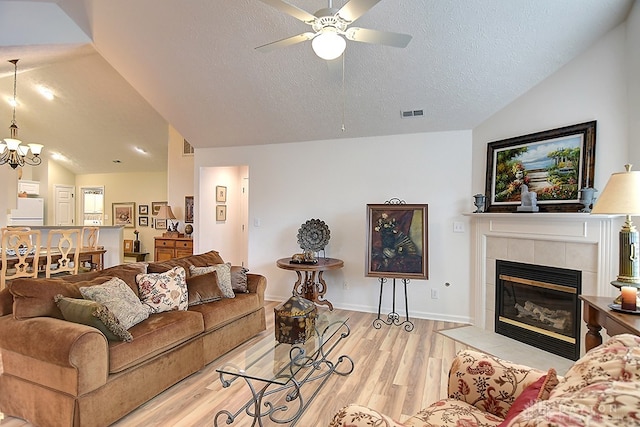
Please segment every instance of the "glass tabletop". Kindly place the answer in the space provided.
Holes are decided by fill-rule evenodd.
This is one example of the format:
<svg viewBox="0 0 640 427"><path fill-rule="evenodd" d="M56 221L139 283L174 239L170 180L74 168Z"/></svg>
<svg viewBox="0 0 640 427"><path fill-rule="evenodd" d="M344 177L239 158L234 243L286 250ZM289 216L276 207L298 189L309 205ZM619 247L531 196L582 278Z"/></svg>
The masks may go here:
<svg viewBox="0 0 640 427"><path fill-rule="evenodd" d="M223 365L215 371L221 373L221 379L225 374L234 377L243 377L281 385L287 384L301 369L310 367L315 362L326 358L340 339L343 334L348 334L349 330L347 324L348 318L328 311L320 311L316 317L315 334L304 343L296 344L279 343L272 335L264 337L251 345L244 351L225 361ZM227 379L233 381L232 377Z"/></svg>

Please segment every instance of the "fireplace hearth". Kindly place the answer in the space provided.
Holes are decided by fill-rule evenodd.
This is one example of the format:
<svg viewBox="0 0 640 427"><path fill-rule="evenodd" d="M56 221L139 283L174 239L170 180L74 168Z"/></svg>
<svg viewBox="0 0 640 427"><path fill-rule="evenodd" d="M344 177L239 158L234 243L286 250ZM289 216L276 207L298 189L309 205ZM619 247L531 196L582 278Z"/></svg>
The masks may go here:
<svg viewBox="0 0 640 427"><path fill-rule="evenodd" d="M580 308L579 297L581 290L581 271L523 263L496 259L496 293L495 332L569 359L576 360L580 357Z"/></svg>

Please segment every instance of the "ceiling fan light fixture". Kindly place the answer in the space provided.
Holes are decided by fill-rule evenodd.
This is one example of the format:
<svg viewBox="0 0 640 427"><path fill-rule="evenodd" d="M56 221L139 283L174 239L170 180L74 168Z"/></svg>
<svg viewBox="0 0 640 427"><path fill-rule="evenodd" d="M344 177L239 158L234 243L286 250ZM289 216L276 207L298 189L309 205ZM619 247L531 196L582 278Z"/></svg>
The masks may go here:
<svg viewBox="0 0 640 427"><path fill-rule="evenodd" d="M344 51L346 47L346 40L338 34L336 30L331 28L324 28L312 41L312 47L317 56L326 60L332 60L338 58Z"/></svg>

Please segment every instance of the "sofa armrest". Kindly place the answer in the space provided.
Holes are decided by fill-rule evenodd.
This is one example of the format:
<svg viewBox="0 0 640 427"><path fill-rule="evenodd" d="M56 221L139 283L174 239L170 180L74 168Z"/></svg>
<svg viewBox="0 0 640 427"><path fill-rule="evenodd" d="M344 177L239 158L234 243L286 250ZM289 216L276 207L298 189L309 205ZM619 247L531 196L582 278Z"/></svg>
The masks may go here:
<svg viewBox="0 0 640 427"><path fill-rule="evenodd" d="M457 355L452 364L449 374L448 397L463 401L491 414L504 418L514 401L522 392L528 386L547 373L524 365L516 364L490 355L471 350L464 350Z"/></svg>
<svg viewBox="0 0 640 427"><path fill-rule="evenodd" d="M0 290L0 317L8 315L13 313L13 296L10 292L8 288L3 288L5 289Z"/></svg>
<svg viewBox="0 0 640 427"><path fill-rule="evenodd" d="M264 304L264 298L267 282L266 277L258 274L247 273L247 288L250 293L257 293L262 307Z"/></svg>
<svg viewBox="0 0 640 427"><path fill-rule="evenodd" d="M367 407L354 404L350 404L337 412L331 421L328 427L370 427L374 426L395 427L404 427L404 425L395 421L387 416Z"/></svg>
<svg viewBox="0 0 640 427"><path fill-rule="evenodd" d="M17 320L10 315L0 318L0 357L2 358L3 374L7 374L63 391L73 395L80 395L96 389L105 384L107 379L109 366L109 352L107 339L98 329L51 317L37 317L24 320Z"/></svg>

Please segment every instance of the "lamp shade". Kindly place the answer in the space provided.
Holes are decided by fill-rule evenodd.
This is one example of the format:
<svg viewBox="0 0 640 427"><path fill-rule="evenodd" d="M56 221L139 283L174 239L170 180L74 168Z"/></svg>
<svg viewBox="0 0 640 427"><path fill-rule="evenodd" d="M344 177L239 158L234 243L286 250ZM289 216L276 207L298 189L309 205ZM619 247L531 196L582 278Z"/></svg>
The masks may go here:
<svg viewBox="0 0 640 427"><path fill-rule="evenodd" d="M631 165L626 165L627 171L612 174L604 189L596 201L591 212L594 214L602 214L623 215L636 216L640 215L640 171L631 171Z"/></svg>
<svg viewBox="0 0 640 427"><path fill-rule="evenodd" d="M176 219L175 215L174 215L170 206L168 205L161 205L156 215L159 219L172 219L170 220Z"/></svg>

